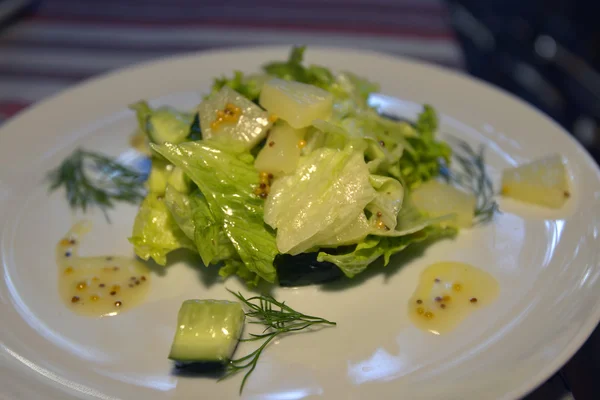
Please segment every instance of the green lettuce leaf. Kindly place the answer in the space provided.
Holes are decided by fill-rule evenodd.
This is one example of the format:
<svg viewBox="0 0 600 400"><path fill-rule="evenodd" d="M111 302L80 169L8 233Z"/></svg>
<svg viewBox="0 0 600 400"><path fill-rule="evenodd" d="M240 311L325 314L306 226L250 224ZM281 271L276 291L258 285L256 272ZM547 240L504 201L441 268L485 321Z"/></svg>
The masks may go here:
<svg viewBox="0 0 600 400"><path fill-rule="evenodd" d="M274 256L278 254L274 232L263 222L263 201L253 192L259 184L259 174L253 166L253 157L234 142L223 142L216 140L203 140L175 145L168 143L161 145L152 145L153 149L185 172L196 184L205 197L210 210L218 222L222 221L223 229L247 269L269 282L275 282L276 271L273 265Z"/></svg>
<svg viewBox="0 0 600 400"><path fill-rule="evenodd" d="M373 201L367 205L366 209L370 211L373 217L384 223L386 228L390 230L395 230L397 223L398 215L402 207L404 196L404 189L399 181L390 177L375 175L370 175L369 179L371 184L377 191L377 195Z"/></svg>
<svg viewBox="0 0 600 400"><path fill-rule="evenodd" d="M165 203L163 199L153 194L149 194L142 203L135 219L132 236L129 240L134 246L134 250L137 255L144 260L153 259L158 265L166 265L166 258L168 253L179 248L184 248L196 250L196 246L193 243L180 228Z"/></svg>
<svg viewBox="0 0 600 400"><path fill-rule="evenodd" d="M380 246L382 238L375 236L369 236L355 247L353 251L342 254L329 254L324 251L318 252L317 261L322 262L330 262L338 266L347 277L352 278L357 274L363 272L366 268L369 265L379 258L385 250Z"/></svg>
<svg viewBox="0 0 600 400"><path fill-rule="evenodd" d="M192 217L195 224L194 241L205 265L214 264L224 260L239 259L237 252L231 241L227 235L223 227L223 221L217 218L212 212L206 199L201 193L197 193L193 200L192 213Z"/></svg>
<svg viewBox="0 0 600 400"><path fill-rule="evenodd" d="M371 264L379 258L383 256L383 265L385 266L389 264L391 256L405 249L410 245L427 240L434 240L455 235L456 230L451 228L442 228L438 226L429 226L417 232L399 237L368 236L365 240L357 245L352 251L342 254L330 254L325 251L319 252L317 260L321 262L325 261L333 263L339 267L347 277L352 278L357 274L362 272Z"/></svg>
<svg viewBox="0 0 600 400"><path fill-rule="evenodd" d="M282 253L298 254L316 246L325 245L344 245L346 240L343 234L352 224L361 223L358 219L364 212L365 206L375 198L376 193L369 181L369 173L362 154L351 147L348 147L342 151L325 148L320 149L301 159L295 173L278 179L272 184L270 194L265 204L265 222L277 230L277 246ZM366 237L366 232L358 237Z"/></svg>
<svg viewBox="0 0 600 400"><path fill-rule="evenodd" d="M183 194L174 189L172 186L168 186L165 195L165 202L182 231L196 244L196 248L205 266L229 259L239 259L236 251L223 229L223 223L216 218L211 211L207 201L200 191L196 191L189 195Z"/></svg>
<svg viewBox="0 0 600 400"><path fill-rule="evenodd" d="M219 275L225 278L233 275L237 275L241 279L249 286L256 287L260 281L260 276L250 271L241 260L237 259L230 259L224 260L224 264L219 271Z"/></svg>
<svg viewBox="0 0 600 400"><path fill-rule="evenodd" d="M259 74L244 75L241 71L234 71L234 75L231 79L224 77L215 79L210 93L217 93L225 86L229 87L253 102L258 103L258 99L264 83L271 78L267 75Z"/></svg>
<svg viewBox="0 0 600 400"><path fill-rule="evenodd" d="M304 52L307 46L294 46L291 50L288 60L283 62L274 62L264 65L263 69L268 75L277 77L281 79L300 82L317 86L327 90L334 80L333 74L327 68L316 66L305 67L303 64Z"/></svg>
<svg viewBox="0 0 600 400"><path fill-rule="evenodd" d="M264 65L263 69L268 75L277 77L281 79L290 80L313 85L324 89L330 92L334 95L335 101L334 107L338 115L344 115L356 108L368 108L367 101L370 94L379 90L379 86L365 79L348 72L341 72L335 75L328 69L322 66L313 65L307 66L303 66L304 53L307 46L294 46L291 51L287 61L281 62L274 62Z"/></svg>
<svg viewBox="0 0 600 400"><path fill-rule="evenodd" d="M413 150L405 153L400 160L399 169L402 178L409 188L413 189L417 187L422 183L427 181L439 175L442 161L449 165L452 153L450 146L444 142L438 141L434 138L438 127L438 118L434 109L430 105L425 105L423 110L419 115L418 120L415 126L416 135L405 138Z"/></svg>
<svg viewBox="0 0 600 400"><path fill-rule="evenodd" d="M164 202L171 213L175 221L181 230L190 240L194 240L195 223L192 217L192 205L191 196L195 196L195 192L189 196L178 191L168 184L165 191Z"/></svg>

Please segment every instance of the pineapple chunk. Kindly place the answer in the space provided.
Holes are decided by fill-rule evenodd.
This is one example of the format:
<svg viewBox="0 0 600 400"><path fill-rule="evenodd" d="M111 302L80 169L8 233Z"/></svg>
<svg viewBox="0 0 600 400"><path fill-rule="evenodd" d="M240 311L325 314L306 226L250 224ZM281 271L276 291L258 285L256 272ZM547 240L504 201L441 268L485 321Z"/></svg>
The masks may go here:
<svg viewBox="0 0 600 400"><path fill-rule="evenodd" d="M328 92L318 87L297 82L286 81L279 79L273 79L264 84L260 95L259 102L262 107L289 123L293 128L298 129L310 126L314 120L321 119L326 120L331 116L333 104L333 96Z"/></svg>
<svg viewBox="0 0 600 400"><path fill-rule="evenodd" d="M235 140L243 142L248 149L252 148L264 138L272 124L268 114L254 103L227 86L224 86L220 91L211 95L199 105L199 118L203 140L216 136L228 137Z"/></svg>
<svg viewBox="0 0 600 400"><path fill-rule="evenodd" d="M505 169L502 176L502 195L516 199L525 202L556 209L562 207L570 196L568 177L566 168L560 155L556 154L513 168Z"/></svg>
<svg viewBox="0 0 600 400"><path fill-rule="evenodd" d="M277 176L293 173L298 163L300 156L306 129L295 129L291 127L286 123L282 121L272 128L265 145L258 155L255 162L255 167L258 171L270 173Z"/></svg>
<svg viewBox="0 0 600 400"><path fill-rule="evenodd" d="M468 228L472 226L474 218L474 213L476 205L476 197L472 194L467 193L447 184L436 181L430 181L423 184L413 191L411 196L413 202L418 209L422 212L433 218L441 217L450 214L455 214L455 218L446 222L446 224L464 228Z"/></svg>

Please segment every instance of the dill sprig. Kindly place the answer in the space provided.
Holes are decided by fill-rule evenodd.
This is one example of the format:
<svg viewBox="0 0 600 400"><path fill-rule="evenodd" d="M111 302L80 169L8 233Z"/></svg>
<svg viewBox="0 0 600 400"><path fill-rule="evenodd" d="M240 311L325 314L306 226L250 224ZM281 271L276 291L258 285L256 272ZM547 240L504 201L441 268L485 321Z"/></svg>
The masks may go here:
<svg viewBox="0 0 600 400"><path fill-rule="evenodd" d="M99 206L108 220L107 209L114 207L115 202L120 201L131 203L137 203L144 198L144 175L119 163L104 155L94 152L77 149L54 170L48 173L48 178L51 192L62 186L65 187L67 199L71 208L86 211L89 206Z"/></svg>
<svg viewBox="0 0 600 400"><path fill-rule="evenodd" d="M453 157L455 167L451 168L444 164L441 169L441 175L447 182L474 194L477 200L476 207L474 215L475 219L475 223L483 223L491 221L499 209L498 205L494 198L495 193L492 182L487 172L485 161L485 149L483 145L476 151L466 142L460 139L452 137L449 141L453 150Z"/></svg>
<svg viewBox="0 0 600 400"><path fill-rule="evenodd" d="M258 324L266 326L261 334L250 334L250 338L239 340L242 341L250 341L265 340L256 350L245 356L230 361L226 368L225 374L220 380L225 379L245 369L248 369L244 376L240 388L240 395L248 378L255 368L262 352L276 337L287 333L291 333L304 330L315 325L336 325L336 323L322 318L308 315L299 312L286 305L285 302L280 302L269 295L260 295L251 297L247 299L239 292L228 290L244 304L247 309L245 313L247 317L251 319L250 324Z"/></svg>

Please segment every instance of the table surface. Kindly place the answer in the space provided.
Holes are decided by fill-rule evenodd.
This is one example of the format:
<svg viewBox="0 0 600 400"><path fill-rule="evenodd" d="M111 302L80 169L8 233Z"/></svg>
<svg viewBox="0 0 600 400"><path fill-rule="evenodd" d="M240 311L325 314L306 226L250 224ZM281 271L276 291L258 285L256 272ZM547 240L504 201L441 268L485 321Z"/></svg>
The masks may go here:
<svg viewBox="0 0 600 400"><path fill-rule="evenodd" d="M214 48L266 44L293 44L347 46L370 49L424 60L459 70L463 65L461 50L450 28L444 3L439 0L258 0L251 2L240 0L109 0L52 0L37 2L6 20L0 20L0 123L30 105L91 76L128 65L175 54ZM600 372L600 328L596 330L584 346L557 374L528 396L526 400L600 399L600 388L594 381ZM10 13L9 6L22 5L24 1L0 0L0 17Z"/></svg>

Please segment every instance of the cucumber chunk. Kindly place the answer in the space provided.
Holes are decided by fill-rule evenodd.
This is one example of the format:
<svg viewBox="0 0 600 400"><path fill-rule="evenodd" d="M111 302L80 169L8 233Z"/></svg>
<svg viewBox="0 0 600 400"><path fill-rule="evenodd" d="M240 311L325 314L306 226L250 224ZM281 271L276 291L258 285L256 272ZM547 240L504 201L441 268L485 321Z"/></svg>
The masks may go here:
<svg viewBox="0 0 600 400"><path fill-rule="evenodd" d="M147 182L148 190L152 193L159 195L163 195L165 192L169 177L174 166L166 161L157 158L153 158L152 163L151 170Z"/></svg>
<svg viewBox="0 0 600 400"><path fill-rule="evenodd" d="M222 300L186 300L182 305L178 314L177 328L168 359L181 363L215 363L221 366L230 360L235 350L242 332L245 319L245 315L240 303Z"/></svg>
<svg viewBox="0 0 600 400"><path fill-rule="evenodd" d="M174 167L170 173L166 182L178 191L185 194L189 192L191 187L190 180L182 169L178 167Z"/></svg>
<svg viewBox="0 0 600 400"><path fill-rule="evenodd" d="M159 144L168 143L178 144L186 140L190 132L190 128L193 121L193 115L181 113L166 107L155 110L150 116L147 121L147 130L149 137L153 142Z"/></svg>

